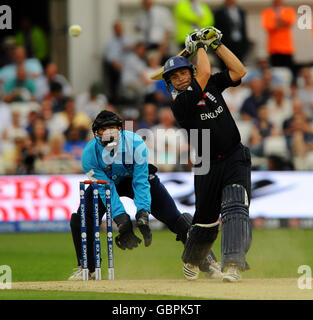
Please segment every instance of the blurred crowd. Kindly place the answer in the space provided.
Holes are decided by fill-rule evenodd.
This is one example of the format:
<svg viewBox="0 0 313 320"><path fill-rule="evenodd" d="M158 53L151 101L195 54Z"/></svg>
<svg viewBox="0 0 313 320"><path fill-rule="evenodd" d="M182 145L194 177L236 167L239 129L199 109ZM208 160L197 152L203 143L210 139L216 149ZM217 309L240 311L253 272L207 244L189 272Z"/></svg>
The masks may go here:
<svg viewBox="0 0 313 320"><path fill-rule="evenodd" d="M127 128L143 135L150 150L151 160L163 171L186 171L191 169L190 159L183 163L177 159L190 153L186 137L178 128L170 108L170 96L166 89L164 81L151 81L150 76L163 65L166 59L177 52L177 48L183 48L185 35L194 29L214 25L223 32L223 41L244 63L254 44L247 38L245 10L237 5L236 0L227 0L216 10L211 10L207 3L194 0L178 0L172 9L155 3L151 0L142 0L142 8L132 23L138 37L134 38L126 32L122 20L117 20L112 27L112 35L103 51L103 83L94 83L84 92L74 95L71 85L64 75L60 74L56 63L47 59L47 43L38 26L33 26L27 18L23 29L14 36L6 38L1 44L0 69L0 174L60 174L81 173L81 154L88 141L93 138L91 125L97 114L104 109L116 112L125 120L129 120L133 126ZM252 155L253 170L313 170L313 70L311 65L298 67L293 63L294 47L292 36L292 26L295 22L295 10L285 6L282 0L274 0L271 6L263 11L260 19L268 38L268 55L256 58L253 64L246 65L248 72L239 87L226 89L223 95L240 130L243 143L250 147ZM212 55L212 68L215 73L225 67Z"/></svg>

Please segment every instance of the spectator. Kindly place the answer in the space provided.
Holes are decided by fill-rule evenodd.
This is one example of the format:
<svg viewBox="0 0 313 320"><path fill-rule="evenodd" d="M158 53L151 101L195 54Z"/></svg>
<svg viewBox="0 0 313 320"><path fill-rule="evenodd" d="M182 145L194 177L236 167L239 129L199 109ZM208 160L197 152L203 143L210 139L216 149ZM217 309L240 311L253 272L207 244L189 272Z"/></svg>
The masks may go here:
<svg viewBox="0 0 313 320"><path fill-rule="evenodd" d="M39 117L44 120L46 127L49 133L51 133L53 132L53 128L51 124L52 116L53 118L52 105L52 101L50 100L45 100L40 104L40 108L38 117Z"/></svg>
<svg viewBox="0 0 313 320"><path fill-rule="evenodd" d="M302 103L303 108L308 117L313 118L313 86L312 75L311 71L309 67L303 67L300 71L300 79L297 93L297 97ZM301 82L302 79L302 84Z"/></svg>
<svg viewBox="0 0 313 320"><path fill-rule="evenodd" d="M147 53L147 62L148 64L146 68L143 72L144 82L146 84L145 93L145 102L155 102L156 98L155 96L156 92L156 81L150 79L150 76L155 72L161 68L161 57L159 53L159 52L154 50Z"/></svg>
<svg viewBox="0 0 313 320"><path fill-rule="evenodd" d="M116 21L113 26L114 35L108 42L107 47L106 47L103 60L104 64L104 77L106 81L108 89L108 94L109 102L113 104L119 103L119 95L118 91L120 86L121 76L124 61L125 57L129 51L133 49L134 45L134 41L131 36L124 33L124 29L121 21Z"/></svg>
<svg viewBox="0 0 313 320"><path fill-rule="evenodd" d="M251 46L251 42L249 40L247 36L246 25L246 16L245 12L242 8L237 5L236 0L225 0L223 5L214 13L215 21L215 27L220 30L223 34L223 42L239 59L243 62ZM221 69L224 69L225 64L221 64Z"/></svg>
<svg viewBox="0 0 313 320"><path fill-rule="evenodd" d="M52 62L48 64L47 65L45 69L45 74L38 78L37 83L37 92L36 96L37 100L42 101L47 94L49 93L50 89L50 84L53 82L58 83L61 85L62 89L62 96L67 97L71 96L72 92L72 88L70 84L66 78L63 75L59 74L58 65Z"/></svg>
<svg viewBox="0 0 313 320"><path fill-rule="evenodd" d="M260 78L254 78L250 83L251 95L247 98L245 100L240 111L241 117L244 120L248 120L256 119L257 117L257 111L260 106L266 104L267 101L269 97L268 96L265 92L264 89L264 83L262 79Z"/></svg>
<svg viewBox="0 0 313 320"><path fill-rule="evenodd" d="M19 164L21 160L22 154L25 144L25 142L27 138L27 134L25 130L20 129L15 131L15 135L11 137L14 139L11 141L5 141L5 145L4 147L3 145L1 158L2 164L5 168L5 172L8 174L16 174L17 169Z"/></svg>
<svg viewBox="0 0 313 320"><path fill-rule="evenodd" d="M17 68L17 73L16 77L6 81L4 85L5 100L7 103L16 102L27 102L35 100L36 88L35 83L32 79L27 77L27 74L23 65L19 65Z"/></svg>
<svg viewBox="0 0 313 320"><path fill-rule="evenodd" d="M65 138L63 134L59 133L55 133L49 137L49 151L47 155L41 161L37 161L36 165L37 171L43 174L60 174L79 173L79 167L75 160L71 155L64 151Z"/></svg>
<svg viewBox="0 0 313 320"><path fill-rule="evenodd" d="M81 138L79 129L76 127L70 127L67 131L65 137L66 135L66 141L64 147L64 151L65 151L71 155L75 160L80 161L83 150L87 143L86 140L85 140Z"/></svg>
<svg viewBox="0 0 313 320"><path fill-rule="evenodd" d="M262 77L264 85L264 90L265 94L269 97L272 95L274 87L281 86L283 85L281 79L274 75L271 68L264 68L262 71Z"/></svg>
<svg viewBox="0 0 313 320"><path fill-rule="evenodd" d="M172 99L172 98L168 91L166 86L165 81L161 80L157 81L156 81L155 87L154 98L155 103L159 106L157 107L164 107L169 105Z"/></svg>
<svg viewBox="0 0 313 320"><path fill-rule="evenodd" d="M271 121L277 128L282 134L283 132L283 122L292 116L292 104L290 100L286 96L284 88L281 86L276 86L273 90L272 97L268 100L267 105L268 109L269 117Z"/></svg>
<svg viewBox="0 0 313 320"><path fill-rule="evenodd" d="M175 36L176 42L181 48L181 49L185 48L185 39L187 34L191 32L195 29L199 29L210 26L214 26L214 16L211 10L207 4L196 0L179 0L174 6L174 15L176 27L176 34Z"/></svg>
<svg viewBox="0 0 313 320"><path fill-rule="evenodd" d="M39 117L39 113L37 111L33 110L31 110L28 114L28 120L26 128L26 132L27 130L28 134L30 134L34 125L36 121Z"/></svg>
<svg viewBox="0 0 313 320"><path fill-rule="evenodd" d="M36 156L34 153L34 149L29 136L25 137L20 143L19 150L17 154L16 161L17 162L15 174L19 175L23 175L36 174L35 167Z"/></svg>
<svg viewBox="0 0 313 320"><path fill-rule="evenodd" d="M1 96L0 97L0 113L1 117L0 126L0 139L1 139L3 131L12 123L12 111L9 105L2 101ZM1 142L0 144L0 154L1 152Z"/></svg>
<svg viewBox="0 0 313 320"><path fill-rule="evenodd" d="M148 50L158 50L163 60L167 60L167 55L169 42L174 31L174 24L172 15L169 9L163 6L155 5L153 0L142 0L142 5L143 9L140 13L136 18L136 22L135 26L137 31L141 32L143 35L143 41L147 47Z"/></svg>
<svg viewBox="0 0 313 320"><path fill-rule="evenodd" d="M156 125L158 121L158 117L157 108L155 104L153 103L146 103L143 107L141 113L141 118L138 124L138 129L148 129Z"/></svg>
<svg viewBox="0 0 313 320"><path fill-rule="evenodd" d="M285 137L286 137L287 145L292 155L296 157L304 158L306 154L308 145L312 145L313 140L312 119L308 118L303 110L301 102L299 99L294 99L293 104L293 115L288 119L284 121L283 126Z"/></svg>
<svg viewBox="0 0 313 320"><path fill-rule="evenodd" d="M35 158L39 158L40 159L44 157L48 152L49 151L48 142L49 133L47 128L43 119L38 118L31 129L30 134L30 138L32 143L32 147L33 151L32 152Z"/></svg>
<svg viewBox="0 0 313 320"><path fill-rule="evenodd" d="M263 105L258 108L257 113L258 116L256 122L255 120L255 125L258 130L260 135L263 139L267 137L276 135L278 131L277 130L273 124L273 123L269 121L268 113L268 109L266 105Z"/></svg>
<svg viewBox="0 0 313 320"><path fill-rule="evenodd" d="M68 98L65 103L65 110L61 112L57 112L53 117L51 121L51 125L55 133L60 133L64 134L71 126L78 128L82 137L86 138L88 132L91 125L91 120L86 114L82 112L76 111L75 100L72 98Z"/></svg>
<svg viewBox="0 0 313 320"><path fill-rule="evenodd" d="M47 100L51 101L52 105L52 109L53 113L64 111L66 99L68 98L64 97L62 89L62 85L59 83L54 81L50 83L50 90L48 94L44 97L44 100Z"/></svg>
<svg viewBox="0 0 313 320"><path fill-rule="evenodd" d="M145 87L148 83L146 81L146 77L144 73L147 67L145 59L146 55L146 47L144 43L138 42L135 46L135 50L126 57L122 72L121 83L121 94L124 99L128 102L139 104L143 101L145 93Z"/></svg>
<svg viewBox="0 0 313 320"><path fill-rule="evenodd" d="M223 93L223 97L232 115L235 120L240 120L240 109L242 106L245 100L250 94L250 89L246 87L241 85L241 86L234 87L230 87L226 90Z"/></svg>
<svg viewBox="0 0 313 320"><path fill-rule="evenodd" d="M11 145L16 137L16 136L23 137L23 138L27 136L27 132L23 127L22 129L20 118L20 113L16 110L12 110L12 111L9 117L11 121L7 123L3 130L2 135L2 142L0 146L1 148L0 150L6 148L6 145Z"/></svg>
<svg viewBox="0 0 313 320"><path fill-rule="evenodd" d="M78 111L83 112L92 120L94 120L101 110L105 109L104 108L108 103L107 97L103 94L101 89L102 89L101 85L97 83L95 83L90 86L89 91L81 93L81 94L77 96L76 101L76 106Z"/></svg>
<svg viewBox="0 0 313 320"><path fill-rule="evenodd" d="M33 23L29 17L24 16L21 20L21 27L20 31L16 35L16 41L17 45L23 46L26 48L27 56L30 57L34 57L41 61L44 66L47 62L49 55L48 40L47 36L42 28L33 24Z"/></svg>
<svg viewBox="0 0 313 320"><path fill-rule="evenodd" d="M2 44L0 55L0 71L3 66L8 65L14 63L14 52L16 47L16 43L14 37L8 36L9 37L5 38Z"/></svg>
<svg viewBox="0 0 313 320"><path fill-rule="evenodd" d="M263 27L267 33L268 37L267 47L268 53L270 57L270 64L275 67L280 66L288 67L294 74L294 64L293 60L294 50L294 44L292 34L292 27L296 20L296 14L295 10L291 7L285 6L283 0L272 0L272 7L266 9L262 12L261 17Z"/></svg>
<svg viewBox="0 0 313 320"><path fill-rule="evenodd" d="M160 109L159 114L159 122L160 123L150 128L153 134L154 141L147 141L147 146L154 146L154 148L150 154L153 155L154 163L158 166L160 171L174 171L180 169L180 158L187 153L189 149L188 146L188 139L184 132L175 125L176 123L175 119L171 110L168 106Z"/></svg>
<svg viewBox="0 0 313 320"><path fill-rule="evenodd" d="M4 66L0 71L0 80L4 82L12 78L15 78L17 73L17 66L22 65L24 65L26 72L28 77L36 79L43 73L43 69L41 64L39 60L35 58L27 58L26 52L25 48L21 46L17 46L14 51L13 61L15 61L12 63Z"/></svg>

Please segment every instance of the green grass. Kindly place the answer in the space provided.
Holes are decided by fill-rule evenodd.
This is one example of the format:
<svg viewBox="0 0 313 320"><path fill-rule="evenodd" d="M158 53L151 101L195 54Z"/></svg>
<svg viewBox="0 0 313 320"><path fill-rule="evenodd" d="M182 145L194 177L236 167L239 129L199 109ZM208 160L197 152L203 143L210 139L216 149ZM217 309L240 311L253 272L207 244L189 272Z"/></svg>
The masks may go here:
<svg viewBox="0 0 313 320"><path fill-rule="evenodd" d="M66 280L71 273L76 264L76 259L73 246L71 234L12 234L0 235L0 265L9 265L12 270L12 282L29 281L53 281ZM313 269L313 256L312 252L313 238L313 229L279 229L277 230L253 230L253 242L246 258L252 269L245 273L244 278L273 278L298 277L297 270L300 265L308 265ZM153 243L148 249L142 245L133 250L123 251L114 246L115 275L117 280L132 279L183 279L181 255L183 247L181 243L175 241L175 236L167 230L153 232ZM120 294L108 294L80 292L74 295L70 292L58 293L58 299L121 299L172 299L170 297ZM54 296L53 292L42 292L28 291L26 295L23 291L11 290L0 290L0 300L7 298L14 299L46 299L50 299ZM107 277L106 269L107 265L106 248L105 243L106 239L103 234L101 240L102 245L103 271L103 277ZM219 260L220 258L220 234L213 248Z"/></svg>
<svg viewBox="0 0 313 320"><path fill-rule="evenodd" d="M162 295L140 294L112 293L83 292L59 291L55 291L21 290L0 290L0 301L5 300L115 300L170 300L205 300L202 298L184 297L178 296Z"/></svg>

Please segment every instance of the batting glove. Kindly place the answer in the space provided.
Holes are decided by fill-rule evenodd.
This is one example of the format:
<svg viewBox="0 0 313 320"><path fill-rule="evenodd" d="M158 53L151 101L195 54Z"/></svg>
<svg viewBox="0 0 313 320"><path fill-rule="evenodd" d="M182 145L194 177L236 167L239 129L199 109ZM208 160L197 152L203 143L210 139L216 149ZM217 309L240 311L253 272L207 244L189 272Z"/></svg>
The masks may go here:
<svg viewBox="0 0 313 320"><path fill-rule="evenodd" d="M149 212L143 209L139 211L138 211L136 215L136 228L137 226L143 236L145 245L147 247L151 245L152 239L152 234L149 225Z"/></svg>
<svg viewBox="0 0 313 320"><path fill-rule="evenodd" d="M140 239L134 234L133 230L133 226L130 218L128 214L124 213L123 213L114 218L114 220L118 227L119 235L115 238L115 242L118 247L123 250L128 249L130 250L136 247L141 243L141 239Z"/></svg>
<svg viewBox="0 0 313 320"><path fill-rule="evenodd" d="M196 37L197 37L197 32L193 32L193 33L187 35L185 41L185 45L186 51L190 54L192 54L196 52L197 50L197 43L198 41Z"/></svg>
<svg viewBox="0 0 313 320"><path fill-rule="evenodd" d="M197 33L196 38L199 40L208 40L214 37L215 37L221 41L222 35L221 31L214 27L210 27L208 28L203 28L197 31Z"/></svg>

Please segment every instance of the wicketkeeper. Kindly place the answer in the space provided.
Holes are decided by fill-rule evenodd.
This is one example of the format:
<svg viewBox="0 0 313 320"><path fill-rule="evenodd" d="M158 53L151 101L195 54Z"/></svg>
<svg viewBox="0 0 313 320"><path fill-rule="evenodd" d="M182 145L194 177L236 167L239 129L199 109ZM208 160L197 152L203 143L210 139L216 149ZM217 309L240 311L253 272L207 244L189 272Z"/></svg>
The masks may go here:
<svg viewBox="0 0 313 320"><path fill-rule="evenodd" d="M198 130L198 142L199 154L203 159L202 148L202 130L210 129L210 139L203 141L210 144L210 169L208 173L195 174L195 186L196 208L188 238L186 242L182 258L184 262L184 274L187 279L192 280L198 277L199 267L204 260L217 237L219 228L218 218L221 214L222 226L222 262L223 282L235 282L241 279L241 272L249 268L246 261L246 257L252 238L249 210L251 182L251 159L249 149L242 145L239 131L223 98L222 93L227 87L240 85L242 77L246 74L246 69L236 56L225 46L221 42L222 35L220 31L212 27L196 31L186 37L186 48L189 54L197 53L197 62L196 69L185 57L175 56L167 60L164 69L163 77L173 97L172 110L179 124L191 134L192 130ZM212 49L228 68L223 71L212 75L210 63L206 50ZM205 165L200 163L199 167Z"/></svg>
<svg viewBox="0 0 313 320"><path fill-rule="evenodd" d="M180 214L174 201L157 176L157 168L148 163L148 150L142 138L135 133L122 129L122 121L116 114L109 111L102 111L96 118L92 126L94 137L85 148L82 155L82 166L89 179L110 181L112 217L118 228L119 233L115 240L116 245L123 250L136 248L142 241L134 232L132 221L126 211L120 197L125 196L133 199L137 209L135 226L139 229L146 247L150 246L152 239L152 235L149 225L149 219L150 213L158 220L164 223L171 231L177 235L176 239L185 243L192 219L191 215L187 213ZM92 187L88 186L85 195L85 205L87 229L87 249L88 267L91 279L95 270L93 246L93 202ZM81 259L81 241L80 208L77 213L72 213L70 224L77 258L78 266L69 280L82 280ZM200 267L208 278L221 277L220 267L212 250L204 260ZM99 185L99 216L100 222L106 212L105 205L105 191L104 186Z"/></svg>

